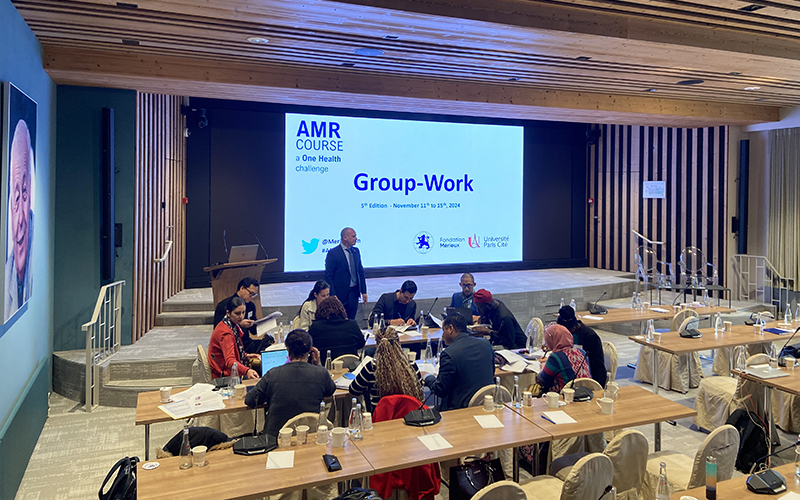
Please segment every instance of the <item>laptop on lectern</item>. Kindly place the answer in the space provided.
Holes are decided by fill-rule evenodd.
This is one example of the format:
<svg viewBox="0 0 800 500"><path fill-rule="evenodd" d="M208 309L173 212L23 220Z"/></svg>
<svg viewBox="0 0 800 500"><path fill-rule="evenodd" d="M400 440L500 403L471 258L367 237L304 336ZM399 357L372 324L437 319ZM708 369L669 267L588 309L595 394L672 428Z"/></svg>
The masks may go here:
<svg viewBox="0 0 800 500"><path fill-rule="evenodd" d="M249 245L233 246L230 248L229 263L247 262L256 260L257 253L259 246L255 244L253 245Z"/></svg>

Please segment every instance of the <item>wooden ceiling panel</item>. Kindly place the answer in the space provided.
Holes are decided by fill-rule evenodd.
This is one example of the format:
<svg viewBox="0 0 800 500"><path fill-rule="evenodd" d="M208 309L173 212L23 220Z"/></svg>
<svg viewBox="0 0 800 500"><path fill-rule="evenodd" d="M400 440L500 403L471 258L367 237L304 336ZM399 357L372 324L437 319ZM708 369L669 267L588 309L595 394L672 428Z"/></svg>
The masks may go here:
<svg viewBox="0 0 800 500"><path fill-rule="evenodd" d="M725 0L695 1L640 0L617 1L573 0L552 1L510 0L313 0L300 2L292 0L128 0L123 4L107 0L17 0L13 2L49 53L48 71L58 83L94 85L103 80L122 82L129 77L152 92L173 90L171 77L156 71L134 73L124 65L101 71L96 67L70 68L72 50L96 53L105 62L117 57L125 61L134 55L158 65L160 60L222 62L287 74L315 74L318 81L341 85L340 77L382 82L383 88L395 88L401 101L405 81L428 82L429 97L416 93L408 99L445 99L437 88L445 86L480 88L484 100L497 106L541 107L524 96L559 95L609 95L604 103L641 103L633 108L618 104L621 118L664 114L675 121L674 111L687 112L688 120L723 120L758 121L774 116L776 108L800 105L800 8L788 3L768 2L766 8L752 12L739 11L747 2ZM365 102L387 102L387 93L348 85L340 102L364 97ZM231 95L238 84L252 91L253 78L244 71L236 71L238 82L220 76L220 94ZM198 81L181 83L187 95L209 95L209 76L193 72ZM297 100L304 88L290 78L280 85L292 87L281 99ZM359 48L380 49L382 55L367 56L354 53ZM339 88L313 84L308 90L342 92ZM680 86L678 80L703 79L701 86ZM254 45L245 40L253 36L268 38L268 44ZM468 106L460 99L442 105L447 109ZM738 104L738 114L718 111ZM281 93L272 88L258 100ZM579 114L576 107L565 114L573 118ZM762 87L757 91L744 91L752 86ZM652 112L644 108L657 102ZM598 121L589 115L584 121Z"/></svg>

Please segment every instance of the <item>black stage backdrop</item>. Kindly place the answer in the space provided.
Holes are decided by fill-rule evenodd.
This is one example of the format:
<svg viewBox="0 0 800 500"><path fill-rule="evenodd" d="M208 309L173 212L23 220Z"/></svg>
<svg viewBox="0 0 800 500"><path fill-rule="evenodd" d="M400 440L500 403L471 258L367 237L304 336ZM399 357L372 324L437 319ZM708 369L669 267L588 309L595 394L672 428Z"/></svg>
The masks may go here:
<svg viewBox="0 0 800 500"><path fill-rule="evenodd" d="M321 279L325 261L320 262L320 272L283 273L284 221L284 113L300 113L467 123L480 123L524 126L523 262L470 264L468 270L461 265L420 266L367 269L367 277L415 275L561 267L582 267L588 264L586 241L587 221L586 125L558 122L486 119L436 115L380 112L192 98L190 109L205 109L208 125L200 129L198 115L191 112L186 120L191 133L187 142L187 225L186 288L210 287L210 280L203 267L227 261L225 246L255 244L257 235L269 257L279 260L265 269L262 282L300 281ZM336 192L327 199L310 199L306 202L318 206L320 218L335 205ZM486 199L486 210L492 210L492 200ZM264 258L264 252L259 249L258 258ZM331 233L337 233L342 228L332 228Z"/></svg>

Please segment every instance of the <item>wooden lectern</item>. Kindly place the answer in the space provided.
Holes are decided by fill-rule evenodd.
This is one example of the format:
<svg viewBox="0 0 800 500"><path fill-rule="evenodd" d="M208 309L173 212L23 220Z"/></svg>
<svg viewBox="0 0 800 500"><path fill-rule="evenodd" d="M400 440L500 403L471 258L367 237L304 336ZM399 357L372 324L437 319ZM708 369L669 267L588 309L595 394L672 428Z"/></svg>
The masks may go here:
<svg viewBox="0 0 800 500"><path fill-rule="evenodd" d="M203 271L210 272L211 278L214 306L220 302L236 293L238 283L246 277L250 277L260 282L261 276L266 265L276 262L276 258L270 259L220 264L213 266L205 267ZM260 296L257 302L256 313L257 319L263 318Z"/></svg>

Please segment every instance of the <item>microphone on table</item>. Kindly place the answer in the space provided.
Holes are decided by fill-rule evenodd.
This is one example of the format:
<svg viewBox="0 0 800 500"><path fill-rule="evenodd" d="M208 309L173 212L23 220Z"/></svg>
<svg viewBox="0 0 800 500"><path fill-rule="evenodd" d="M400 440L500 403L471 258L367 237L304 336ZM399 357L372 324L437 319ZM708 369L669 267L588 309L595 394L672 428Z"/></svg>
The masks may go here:
<svg viewBox="0 0 800 500"><path fill-rule="evenodd" d="M225 255L229 260L229 255L228 248L226 240L226 231L227 230L223 229L223 241L225 249Z"/></svg>
<svg viewBox="0 0 800 500"><path fill-rule="evenodd" d="M612 490L613 486L610 484L606 486L603 492L597 500L600 500L607 494Z"/></svg>
<svg viewBox="0 0 800 500"><path fill-rule="evenodd" d="M265 255L265 259L267 259L269 258L265 248L264 248L256 234L253 233L245 229L245 233L246 232L254 237L262 250L263 250Z"/></svg>
<svg viewBox="0 0 800 500"><path fill-rule="evenodd" d="M598 305L599 300L608 293L605 290L602 295L598 298L594 304L589 310L590 314L595 314L604 315L608 313L608 311L605 307L601 306Z"/></svg>
<svg viewBox="0 0 800 500"><path fill-rule="evenodd" d="M770 468L753 474L754 469L761 461L797 446L800 441L796 442L784 448L764 456L756 460L750 470L751 474L746 481L748 490L758 494L777 494L786 491L786 482L782 475Z"/></svg>
<svg viewBox="0 0 800 500"><path fill-rule="evenodd" d="M430 317L430 314L433 312L434 308L435 305L438 300L439 297L437 296L432 304L429 309L429 313L428 317ZM425 318L421 316L420 319L421 319L420 326L425 326L424 324ZM430 324L427 326L431 326Z"/></svg>
<svg viewBox="0 0 800 500"><path fill-rule="evenodd" d="M788 345L789 343L800 330L799 326L792 334L790 337L783 346L779 352L779 356L778 360L779 366L783 366L782 367L786 366L785 357L783 354L784 350Z"/></svg>
<svg viewBox="0 0 800 500"><path fill-rule="evenodd" d="M366 347L366 340L367 342L371 334L372 333L368 331L365 337L365 345L362 349L360 360L361 361L363 361L365 355Z"/></svg>

